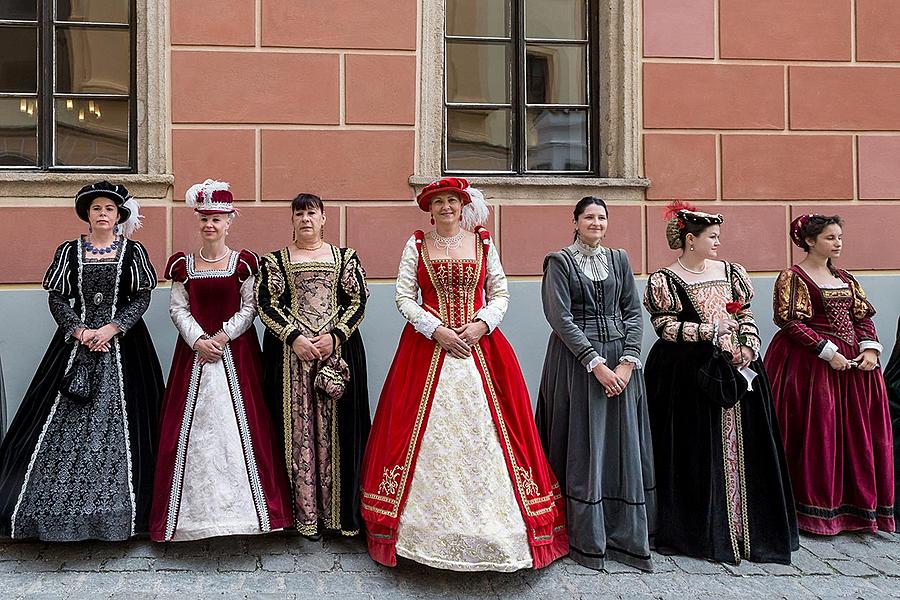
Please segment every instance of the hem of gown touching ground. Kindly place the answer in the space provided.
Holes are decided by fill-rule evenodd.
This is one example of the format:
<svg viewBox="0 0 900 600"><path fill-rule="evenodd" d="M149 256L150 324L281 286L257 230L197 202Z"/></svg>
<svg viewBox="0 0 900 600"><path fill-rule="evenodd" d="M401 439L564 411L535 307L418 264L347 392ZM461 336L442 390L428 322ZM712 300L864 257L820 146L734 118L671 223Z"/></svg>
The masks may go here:
<svg viewBox="0 0 900 600"><path fill-rule="evenodd" d="M626 551L607 547L606 552L598 555L594 553L584 552L572 546L570 541L569 549L570 547L569 557L575 562L584 567L595 570L602 570L606 561L614 561L640 570L646 572L653 572L654 570L652 558L649 556L645 558L636 556Z"/></svg>
<svg viewBox="0 0 900 600"><path fill-rule="evenodd" d="M473 563L450 561L423 555L418 555L397 545L396 550L397 555L434 568L448 570L463 572L485 571L506 572L514 572L523 569L531 569L534 561L530 558L526 560L508 563L501 563L497 564L484 562L480 563Z"/></svg>
<svg viewBox="0 0 900 600"><path fill-rule="evenodd" d="M821 519L798 513L798 528L805 533L824 536L833 536L848 532L874 532L881 531L892 533L896 531L895 519L891 517L879 517L874 521L848 515L844 515L831 519Z"/></svg>
<svg viewBox="0 0 900 600"><path fill-rule="evenodd" d="M258 523L250 524L233 524L209 527L184 532L177 530L172 542L191 541L199 540L217 537L237 535L261 535L283 530L283 527L270 529L265 531L259 529Z"/></svg>

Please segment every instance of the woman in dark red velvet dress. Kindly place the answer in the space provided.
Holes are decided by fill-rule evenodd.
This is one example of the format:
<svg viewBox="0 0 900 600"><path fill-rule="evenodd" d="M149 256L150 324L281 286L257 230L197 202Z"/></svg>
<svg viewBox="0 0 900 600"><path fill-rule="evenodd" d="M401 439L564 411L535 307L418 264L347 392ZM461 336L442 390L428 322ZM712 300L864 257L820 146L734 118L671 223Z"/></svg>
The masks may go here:
<svg viewBox="0 0 900 600"><path fill-rule="evenodd" d="M765 366L771 380L793 486L800 529L811 533L831 535L850 530L894 531L894 481L891 428L885 384L878 360L882 350L871 318L875 312L860 284L848 273L831 265L842 250L842 222L838 216L802 215L791 223L791 240L808 253L804 261L779 274L774 293L774 319L779 328L765 356Z"/></svg>
<svg viewBox="0 0 900 600"><path fill-rule="evenodd" d="M487 218L487 206L464 179L448 178L428 185L417 198L421 210L431 213L436 230L426 234L418 230L407 242L399 267L396 301L407 322L379 401L363 462L362 499L370 555L378 562L392 567L399 555L434 567L462 571L505 571L543 567L568 552L563 501L558 484L543 453L523 376L511 346L497 328L508 306L507 285L497 251L487 231L479 226Z"/></svg>
<svg viewBox="0 0 900 600"><path fill-rule="evenodd" d="M196 254L177 253L169 259L165 274L172 282L170 314L179 334L164 401L160 442L150 527L155 541L188 540L226 535L262 533L291 526L292 519L285 471L261 390L261 353L253 322L256 315L254 280L259 268L257 257L252 252L229 250L224 241L235 213L227 184L208 180L189 189L187 201L197 211L202 247Z"/></svg>

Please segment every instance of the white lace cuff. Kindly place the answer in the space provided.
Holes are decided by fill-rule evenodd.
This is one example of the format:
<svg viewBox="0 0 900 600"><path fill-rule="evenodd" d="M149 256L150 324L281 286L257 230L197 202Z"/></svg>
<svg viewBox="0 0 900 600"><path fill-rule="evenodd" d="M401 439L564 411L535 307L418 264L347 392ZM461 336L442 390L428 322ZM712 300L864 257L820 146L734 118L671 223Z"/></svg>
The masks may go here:
<svg viewBox="0 0 900 600"><path fill-rule="evenodd" d="M642 369L643 367L642 363L639 358L634 357L629 355L624 355L620 358L619 363L623 363L625 362L632 363L636 369Z"/></svg>
<svg viewBox="0 0 900 600"><path fill-rule="evenodd" d="M607 362L604 357L598 355L590 361L586 367L588 372L591 372L594 368L600 364L606 364Z"/></svg>
<svg viewBox="0 0 900 600"><path fill-rule="evenodd" d="M436 316L424 311L413 324L414 329L419 333L423 335L428 339L432 339L433 333L442 323Z"/></svg>
<svg viewBox="0 0 900 600"><path fill-rule="evenodd" d="M488 306L485 306L476 313L476 318L481 320L488 326L488 333L492 333L499 325L502 320L503 316L499 311L495 310Z"/></svg>
<svg viewBox="0 0 900 600"><path fill-rule="evenodd" d="M880 356L883 351L883 346L879 342L872 340L864 340L859 343L859 351L862 352L871 349L876 351Z"/></svg>
<svg viewBox="0 0 900 600"><path fill-rule="evenodd" d="M830 361L838 351L838 347L831 341L827 341L824 347L820 353L819 353L818 357L826 361Z"/></svg>

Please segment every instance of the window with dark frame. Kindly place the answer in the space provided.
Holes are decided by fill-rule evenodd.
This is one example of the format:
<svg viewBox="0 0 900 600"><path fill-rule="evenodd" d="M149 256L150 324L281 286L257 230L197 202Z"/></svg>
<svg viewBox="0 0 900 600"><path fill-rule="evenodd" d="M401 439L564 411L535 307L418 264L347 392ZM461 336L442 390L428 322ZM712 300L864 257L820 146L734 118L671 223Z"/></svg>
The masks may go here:
<svg viewBox="0 0 900 600"><path fill-rule="evenodd" d="M596 153L598 132L597 108L592 101L596 94L592 65L596 64L596 17L588 0L446 0L444 83L444 129L443 170L448 173L494 175L600 175Z"/></svg>
<svg viewBox="0 0 900 600"><path fill-rule="evenodd" d="M133 171L136 163L136 98L134 0L3 0L0 4L0 170L73 171Z"/></svg>

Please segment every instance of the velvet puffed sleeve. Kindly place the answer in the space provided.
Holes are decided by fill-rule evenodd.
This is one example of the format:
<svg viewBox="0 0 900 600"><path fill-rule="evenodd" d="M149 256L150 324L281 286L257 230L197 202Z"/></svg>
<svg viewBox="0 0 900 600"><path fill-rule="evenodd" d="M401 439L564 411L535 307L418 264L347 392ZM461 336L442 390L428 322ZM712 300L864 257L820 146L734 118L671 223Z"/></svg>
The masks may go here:
<svg viewBox="0 0 900 600"><path fill-rule="evenodd" d="M122 306L117 310L111 323L117 326L122 334L129 330L138 322L149 307L152 291L157 285L157 276L146 249L140 242L128 240L126 248L131 247L130 259L126 256L128 264L123 264L123 274L127 270L130 281L128 298Z"/></svg>
<svg viewBox="0 0 900 600"><path fill-rule="evenodd" d="M287 298L288 293L287 288L286 273L279 260L278 253L274 252L263 256L259 264L259 270L255 285L255 292L258 314L265 327L283 342L289 346L301 334L299 324L294 316L284 307L288 305Z"/></svg>
<svg viewBox="0 0 900 600"><path fill-rule="evenodd" d="M478 233L486 253L485 304L476 314L476 318L482 320L488 327L489 333L498 327L507 312L509 300L508 281L502 266L499 254L487 230L480 229Z"/></svg>
<svg viewBox="0 0 900 600"><path fill-rule="evenodd" d="M859 351L870 349L876 350L880 355L883 351L883 345L878 341L877 332L872 318L876 313L875 308L868 299L867 295L860 283L849 273L845 271L840 272L849 283L853 296L851 315L856 336L859 342Z"/></svg>
<svg viewBox="0 0 900 600"><path fill-rule="evenodd" d="M747 346L757 355L761 345L760 333L750 306L754 293L751 279L745 268L741 264L731 263L730 274L734 301L741 304L741 309L732 316L738 323L737 335L740 345Z"/></svg>
<svg viewBox="0 0 900 600"><path fill-rule="evenodd" d="M67 241L60 245L55 252L53 260L44 277L42 285L49 294L48 300L50 312L67 339L71 338L75 330L85 326L80 317L72 308L71 301L77 293L77 254L79 250L77 241Z"/></svg>
<svg viewBox="0 0 900 600"><path fill-rule="evenodd" d="M775 323L795 344L812 352L826 360L830 360L837 350L836 345L825 338L806 324L813 316L813 308L809 290L807 285L799 275L791 269L781 271L775 283L773 297L773 318Z"/></svg>
<svg viewBox="0 0 900 600"><path fill-rule="evenodd" d="M182 252L177 252L170 257L167 262L164 273L165 279L175 282L185 283L188 279L187 262L186 255Z"/></svg>
<svg viewBox="0 0 900 600"><path fill-rule="evenodd" d="M260 259L254 252L244 249L239 252L238 259L235 272L238 280L242 282L251 277L255 277L259 270L260 266Z"/></svg>
<svg viewBox="0 0 900 600"><path fill-rule="evenodd" d="M425 241L414 236L409 238L402 253L397 275L395 300L397 308L401 314L414 328L418 332L431 340L434 331L442 324L440 319L423 308L418 302L419 288L417 275L419 255L419 245Z"/></svg>
<svg viewBox="0 0 900 600"><path fill-rule="evenodd" d="M715 341L717 329L717 324L695 322L682 320L681 315L683 309L681 301L676 288L677 284L670 275L663 270L654 272L650 277L645 291L644 304L650 314L650 319L655 331L661 339L674 342L688 342Z"/></svg>
<svg viewBox="0 0 900 600"><path fill-rule="evenodd" d="M643 367L640 359L643 334L643 316L641 308L641 299L637 287L630 261L625 250L621 249L610 253L616 256L616 266L619 278L622 283L619 305L625 327L625 338L623 351L620 362L630 362L639 368Z"/></svg>
<svg viewBox="0 0 900 600"><path fill-rule="evenodd" d="M583 331L574 321L572 314L572 302L569 284L571 266L562 252L553 252L546 256L543 263L542 302L545 317L553 330L579 362L587 368L598 362L606 363L605 357L601 357Z"/></svg>
<svg viewBox="0 0 900 600"><path fill-rule="evenodd" d="M368 299L368 290L366 282L366 273L356 252L350 248L341 249L342 263L339 277L340 295L340 306L338 312L338 318L332 332L340 344L345 343L357 330L364 317L366 304Z"/></svg>

